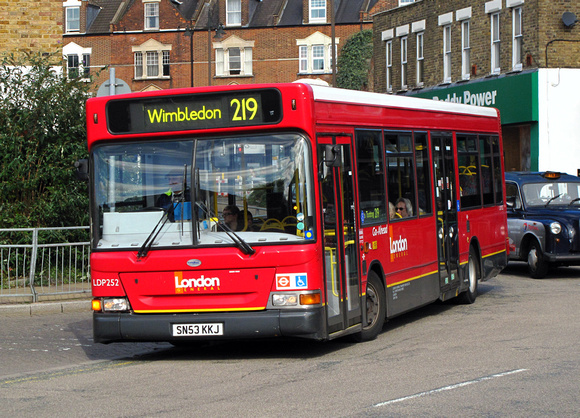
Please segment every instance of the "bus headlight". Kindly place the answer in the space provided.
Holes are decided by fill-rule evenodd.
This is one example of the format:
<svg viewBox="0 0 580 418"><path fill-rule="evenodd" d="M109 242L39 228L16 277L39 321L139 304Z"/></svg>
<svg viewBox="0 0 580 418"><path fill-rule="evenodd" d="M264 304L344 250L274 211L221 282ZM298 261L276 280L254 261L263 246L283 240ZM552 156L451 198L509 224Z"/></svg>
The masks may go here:
<svg viewBox="0 0 580 418"><path fill-rule="evenodd" d="M275 306L297 306L298 302L298 298L296 294L273 294L272 300L272 304Z"/></svg>
<svg viewBox="0 0 580 418"><path fill-rule="evenodd" d="M558 222L552 222L550 225L550 229L552 233L552 234L557 235L561 232L562 228L560 223Z"/></svg>
<svg viewBox="0 0 580 418"><path fill-rule="evenodd" d="M103 312L117 312L128 311L130 310L130 306L127 298L103 298L101 302L101 308Z"/></svg>
<svg viewBox="0 0 580 418"><path fill-rule="evenodd" d="M322 307L321 295L320 291L296 291L294 292L272 292L267 308L267 309L282 308L292 308L307 309L315 307Z"/></svg>

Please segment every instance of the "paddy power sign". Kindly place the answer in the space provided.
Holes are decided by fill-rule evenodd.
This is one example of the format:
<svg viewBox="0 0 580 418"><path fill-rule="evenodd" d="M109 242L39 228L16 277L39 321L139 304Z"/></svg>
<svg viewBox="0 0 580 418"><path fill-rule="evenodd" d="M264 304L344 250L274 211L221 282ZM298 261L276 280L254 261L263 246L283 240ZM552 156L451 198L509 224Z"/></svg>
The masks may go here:
<svg viewBox="0 0 580 418"><path fill-rule="evenodd" d="M502 124L537 121L537 88L538 82L537 72L523 74L509 75L481 81L467 82L448 87L432 89L408 94L413 96L464 104L499 108Z"/></svg>

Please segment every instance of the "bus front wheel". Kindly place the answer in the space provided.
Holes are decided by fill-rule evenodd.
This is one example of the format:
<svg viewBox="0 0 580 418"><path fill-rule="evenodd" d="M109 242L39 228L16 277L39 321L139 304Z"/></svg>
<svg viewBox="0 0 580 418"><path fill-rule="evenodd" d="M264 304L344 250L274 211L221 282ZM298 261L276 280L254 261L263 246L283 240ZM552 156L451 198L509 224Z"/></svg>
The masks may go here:
<svg viewBox="0 0 580 418"><path fill-rule="evenodd" d="M362 331L355 335L355 339L360 342L365 341L369 341L375 339L381 331L385 322L386 302L384 287L378 275L372 270L368 275L364 309L366 309L366 322L363 323Z"/></svg>

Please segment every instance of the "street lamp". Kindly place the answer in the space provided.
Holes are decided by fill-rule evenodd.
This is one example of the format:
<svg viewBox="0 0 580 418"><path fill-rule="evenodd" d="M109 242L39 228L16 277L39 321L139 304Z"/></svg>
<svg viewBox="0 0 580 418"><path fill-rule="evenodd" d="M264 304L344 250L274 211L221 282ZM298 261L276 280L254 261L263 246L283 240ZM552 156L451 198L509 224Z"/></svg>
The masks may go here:
<svg viewBox="0 0 580 418"><path fill-rule="evenodd" d="M194 67L193 48L193 36L194 32L192 26L188 25L185 30L185 36L189 37L190 39L190 86L194 88L194 72L193 65Z"/></svg>
<svg viewBox="0 0 580 418"><path fill-rule="evenodd" d="M208 19L208 86L211 86L212 80L211 74L212 74L211 68L212 64L211 55L211 34L212 26L210 21ZM220 23L216 29L216 34L214 35L214 39L221 39L226 33L223 24Z"/></svg>
<svg viewBox="0 0 580 418"><path fill-rule="evenodd" d="M212 42L211 35L212 28L216 29L215 39L221 39L225 34L224 27L221 23L217 24L215 23L219 21L219 1L214 3L214 0L206 1L205 6L208 9L207 14L207 23L208 37L207 41L208 45L208 86L211 86L212 82L211 59Z"/></svg>

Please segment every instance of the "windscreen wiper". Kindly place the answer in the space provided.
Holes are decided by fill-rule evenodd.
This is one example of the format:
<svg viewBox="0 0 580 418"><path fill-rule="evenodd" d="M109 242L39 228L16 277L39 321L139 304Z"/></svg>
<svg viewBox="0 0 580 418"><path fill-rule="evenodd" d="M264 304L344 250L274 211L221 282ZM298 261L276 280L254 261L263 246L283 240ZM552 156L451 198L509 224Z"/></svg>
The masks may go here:
<svg viewBox="0 0 580 418"><path fill-rule="evenodd" d="M556 199L562 195L562 193L561 193L549 199L545 205L546 208L552 201Z"/></svg>
<svg viewBox="0 0 580 418"><path fill-rule="evenodd" d="M175 209L180 203L179 201L174 207L173 203L170 207L159 220L149 235L140 248L137 254L137 259L142 258L146 256L150 250L157 237L173 213Z"/></svg>
<svg viewBox="0 0 580 418"><path fill-rule="evenodd" d="M248 255L252 255L256 253L255 249L237 234L228 226L224 223L219 222L218 225L228 236L241 251ZM196 202L196 205L210 218L214 217L218 218L210 212L212 211L206 207L204 203Z"/></svg>

